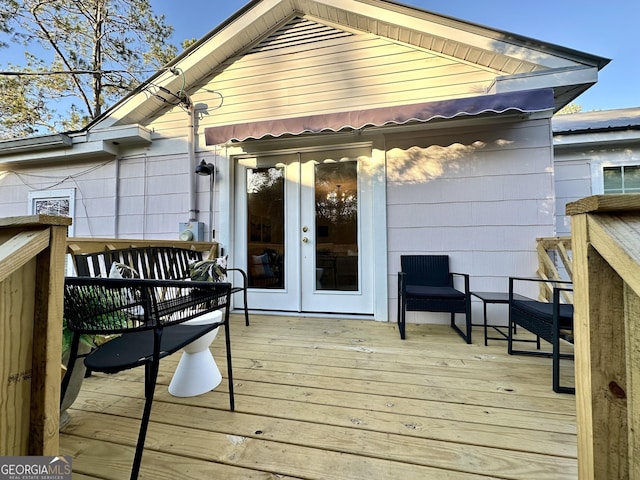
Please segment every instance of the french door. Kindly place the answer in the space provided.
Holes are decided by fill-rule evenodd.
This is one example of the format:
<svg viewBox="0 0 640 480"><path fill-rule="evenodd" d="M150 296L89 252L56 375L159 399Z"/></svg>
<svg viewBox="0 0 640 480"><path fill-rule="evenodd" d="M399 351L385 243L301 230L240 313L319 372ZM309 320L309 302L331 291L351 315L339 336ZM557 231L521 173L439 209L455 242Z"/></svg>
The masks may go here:
<svg viewBox="0 0 640 480"><path fill-rule="evenodd" d="M257 156L238 160L236 174L236 264L245 266L249 279L249 304L252 309L301 312L373 314L372 235L370 160L371 148L359 148Z"/></svg>

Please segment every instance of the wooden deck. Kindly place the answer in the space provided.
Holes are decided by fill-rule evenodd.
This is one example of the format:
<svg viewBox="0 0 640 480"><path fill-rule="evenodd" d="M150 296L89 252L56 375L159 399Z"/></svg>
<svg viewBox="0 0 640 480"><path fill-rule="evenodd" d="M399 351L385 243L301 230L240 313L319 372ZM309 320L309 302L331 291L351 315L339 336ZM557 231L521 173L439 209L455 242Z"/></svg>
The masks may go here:
<svg viewBox="0 0 640 480"><path fill-rule="evenodd" d="M245 327L240 316L234 316L231 327L237 411L229 412L226 380L213 392L193 398L173 398L166 390L180 355L164 359L156 392L140 479L316 479L320 480L439 479L469 479L488 478L552 480L577 478L575 396L552 393L550 358L507 356L505 341L492 341L485 348L480 327L475 329L475 343L467 346L448 326L407 325L407 340L401 341L394 324L352 320L261 316L253 315L251 327ZM61 433L61 453L73 456L74 478L128 479L142 409L144 369L137 369L111 376L95 375L85 380L79 398L71 411L72 421ZM221 371L225 372L224 335L219 335L212 347ZM562 373L572 376L571 362Z"/></svg>

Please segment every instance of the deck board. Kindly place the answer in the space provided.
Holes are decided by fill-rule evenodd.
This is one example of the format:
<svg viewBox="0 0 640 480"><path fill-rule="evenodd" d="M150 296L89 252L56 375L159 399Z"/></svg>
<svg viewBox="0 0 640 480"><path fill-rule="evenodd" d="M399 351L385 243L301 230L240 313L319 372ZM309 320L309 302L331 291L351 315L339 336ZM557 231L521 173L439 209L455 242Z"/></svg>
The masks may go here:
<svg viewBox="0 0 640 480"><path fill-rule="evenodd" d="M245 327L240 316L233 316L231 329L237 411L229 413L226 380L214 391L197 397L175 398L166 390L180 355L175 355L162 361L140 478L207 478L402 479L577 479L575 397L552 392L550 359L506 355L506 342L494 341L487 347L479 343L467 346L449 327L438 325L409 325L407 340L401 341L393 324L366 321L253 315L251 327ZM74 472L89 478L126 478L130 467L143 403L143 368L108 376L96 374L85 380L80 396L71 411L72 421L61 433L61 453L72 455ZM212 348L221 372L226 372L223 336L219 335ZM571 362L565 362L564 377L572 376Z"/></svg>

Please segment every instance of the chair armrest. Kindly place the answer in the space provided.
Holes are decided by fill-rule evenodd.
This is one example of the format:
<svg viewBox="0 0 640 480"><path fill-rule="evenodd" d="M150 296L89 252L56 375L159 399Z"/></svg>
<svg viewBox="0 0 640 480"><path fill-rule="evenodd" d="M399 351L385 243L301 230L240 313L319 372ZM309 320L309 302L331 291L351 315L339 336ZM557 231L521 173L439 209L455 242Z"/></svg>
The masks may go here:
<svg viewBox="0 0 640 480"><path fill-rule="evenodd" d="M452 277L456 276L465 278L464 279L465 289L465 293L469 295L469 281L470 275L466 273L450 272L450 274Z"/></svg>
<svg viewBox="0 0 640 480"><path fill-rule="evenodd" d="M398 272L398 291L399 295L405 293L406 285L406 273L404 272Z"/></svg>
<svg viewBox="0 0 640 480"><path fill-rule="evenodd" d="M248 283L248 277L246 273L243 269L237 268L228 268L226 272L235 271L239 272L242 277L243 281L243 286L246 290Z"/></svg>
<svg viewBox="0 0 640 480"><path fill-rule="evenodd" d="M567 287L567 285L573 286L572 281L566 280L547 279L543 279L535 277L509 277L509 302L511 303L514 298L514 282L526 282L545 283L553 285L553 293L554 299L556 294L556 290L561 291L573 291L573 287Z"/></svg>
<svg viewBox="0 0 640 480"><path fill-rule="evenodd" d="M568 285L572 285L573 283L572 281L568 280L546 279L542 279L537 277L509 277L509 281L527 281L543 283L561 284Z"/></svg>

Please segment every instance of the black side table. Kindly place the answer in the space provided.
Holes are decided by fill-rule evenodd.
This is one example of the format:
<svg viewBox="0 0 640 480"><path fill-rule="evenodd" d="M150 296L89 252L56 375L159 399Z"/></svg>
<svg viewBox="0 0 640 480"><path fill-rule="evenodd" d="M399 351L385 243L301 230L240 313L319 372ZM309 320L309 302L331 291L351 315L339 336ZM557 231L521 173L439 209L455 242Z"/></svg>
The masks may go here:
<svg viewBox="0 0 640 480"><path fill-rule="evenodd" d="M484 345L488 346L488 340L508 340L508 334L501 330L509 327L507 326L501 326L487 323L487 304L491 303L494 304L509 304L509 294L504 292L479 292L473 291L469 293L483 301L483 309L484 319L483 324L476 324L475 326L484 326ZM489 327L493 328L496 332L500 334L500 337L488 337L488 329ZM514 293L514 298L522 300L526 300L528 298Z"/></svg>

